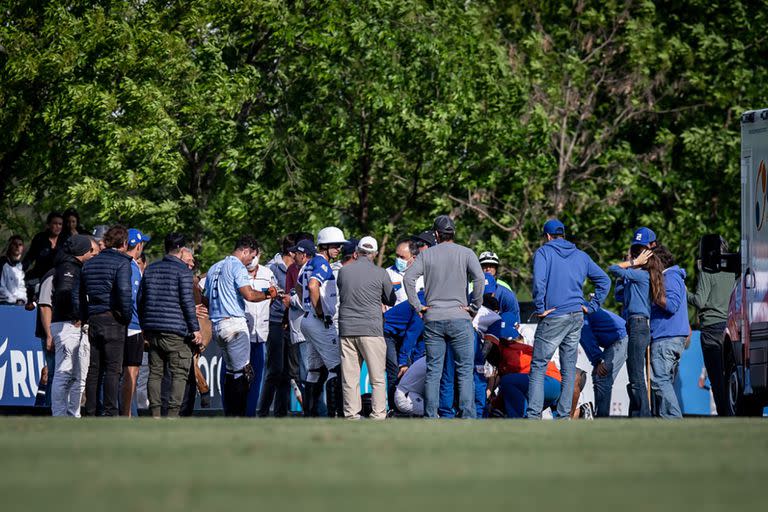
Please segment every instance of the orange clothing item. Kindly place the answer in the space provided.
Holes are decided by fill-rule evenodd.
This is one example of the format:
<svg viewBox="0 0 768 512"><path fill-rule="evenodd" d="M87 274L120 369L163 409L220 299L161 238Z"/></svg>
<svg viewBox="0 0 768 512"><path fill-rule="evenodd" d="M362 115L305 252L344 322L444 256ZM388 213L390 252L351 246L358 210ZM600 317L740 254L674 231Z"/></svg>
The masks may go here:
<svg viewBox="0 0 768 512"><path fill-rule="evenodd" d="M503 340L498 343L501 355L498 371L500 376L511 373L524 374L529 374L530 370L533 353L533 347L522 343ZM550 361L547 366L546 375L551 377L559 381L563 378L554 363Z"/></svg>

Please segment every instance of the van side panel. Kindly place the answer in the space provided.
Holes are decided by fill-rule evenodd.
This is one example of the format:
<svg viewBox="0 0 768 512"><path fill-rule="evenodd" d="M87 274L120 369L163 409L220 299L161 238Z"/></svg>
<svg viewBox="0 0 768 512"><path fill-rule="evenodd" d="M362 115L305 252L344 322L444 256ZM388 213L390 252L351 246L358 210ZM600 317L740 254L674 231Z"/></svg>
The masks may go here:
<svg viewBox="0 0 768 512"><path fill-rule="evenodd" d="M766 389L766 365L768 361L768 109L745 114L742 118L742 142L741 161L742 185L742 274L745 281L744 322L750 328L742 330L742 337L749 359L752 388L756 393Z"/></svg>

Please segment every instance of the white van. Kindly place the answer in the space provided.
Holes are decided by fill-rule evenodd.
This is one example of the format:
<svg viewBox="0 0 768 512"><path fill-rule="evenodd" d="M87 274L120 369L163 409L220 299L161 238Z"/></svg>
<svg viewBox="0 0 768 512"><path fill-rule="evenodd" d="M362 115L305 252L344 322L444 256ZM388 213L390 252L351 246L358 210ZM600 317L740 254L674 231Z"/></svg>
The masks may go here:
<svg viewBox="0 0 768 512"><path fill-rule="evenodd" d="M725 374L730 411L734 415L762 415L763 409L768 403L768 169L768 109L745 112L741 119L742 146L741 153L741 234L740 255L721 255L719 267L724 271L738 272L739 276L730 300L727 325L725 333Z"/></svg>

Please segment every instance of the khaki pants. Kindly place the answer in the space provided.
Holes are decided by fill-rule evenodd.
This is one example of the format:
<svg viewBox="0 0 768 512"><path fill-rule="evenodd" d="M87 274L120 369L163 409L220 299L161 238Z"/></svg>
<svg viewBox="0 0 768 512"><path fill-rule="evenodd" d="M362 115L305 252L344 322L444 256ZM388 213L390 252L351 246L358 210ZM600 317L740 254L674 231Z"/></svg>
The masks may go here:
<svg viewBox="0 0 768 512"><path fill-rule="evenodd" d="M171 388L168 403L168 417L178 417L192 362L192 352L190 346L185 342L185 338L173 333L148 332L149 350L149 376L147 385L150 410L153 417L160 417L162 401L161 391L163 375L167 364L171 374Z"/></svg>
<svg viewBox="0 0 768 512"><path fill-rule="evenodd" d="M372 410L371 419L386 419L386 343L383 337L373 337L361 336L359 337L341 337L341 344L342 385L344 402L344 413L346 418L358 419L361 408L360 383L361 364L364 359L368 367L369 378L372 388Z"/></svg>

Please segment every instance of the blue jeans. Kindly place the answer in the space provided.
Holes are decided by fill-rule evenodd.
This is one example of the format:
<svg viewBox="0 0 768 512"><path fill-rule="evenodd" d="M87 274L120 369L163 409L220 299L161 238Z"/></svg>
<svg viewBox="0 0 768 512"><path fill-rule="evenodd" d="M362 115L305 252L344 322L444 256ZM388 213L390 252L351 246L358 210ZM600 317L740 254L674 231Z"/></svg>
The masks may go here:
<svg viewBox="0 0 768 512"><path fill-rule="evenodd" d="M440 384L447 347L451 346L454 356L459 395L459 407L462 417L466 419L475 417L473 374L474 351L473 346L473 328L470 319L447 320L425 322L424 339L426 351L427 365L425 389L425 418L436 418L440 395Z"/></svg>
<svg viewBox="0 0 768 512"><path fill-rule="evenodd" d="M481 418L485 417L486 393L488 384L487 377L476 372L475 370L474 375L475 403L476 411L476 417Z"/></svg>
<svg viewBox="0 0 768 512"><path fill-rule="evenodd" d="M254 374L254 378L250 385L246 405L246 417L254 417L256 416L263 379L265 366L264 343L250 343L250 363L253 368Z"/></svg>
<svg viewBox="0 0 768 512"><path fill-rule="evenodd" d="M456 373L455 360L451 346L446 346L442 375L440 381L439 394L438 417L448 419L456 417L456 411L454 407L454 403L456 379L455 377Z"/></svg>
<svg viewBox="0 0 768 512"><path fill-rule="evenodd" d="M674 384L681 356L685 348L685 342L686 338L681 336L655 339L651 345L651 388L654 396L655 410L660 417L668 419L674 419L683 418Z"/></svg>
<svg viewBox="0 0 768 512"><path fill-rule="evenodd" d="M35 406L42 406L51 407L51 401L53 385L53 380L55 372L55 351L49 353L46 349L46 343L45 339L41 339L41 344L43 353L45 356L45 360L48 372L47 386L45 390L45 401L41 404L35 403Z"/></svg>
<svg viewBox="0 0 768 512"><path fill-rule="evenodd" d="M505 406L506 414L508 418L523 418L525 413L528 402L529 378L529 374L518 374L512 373L501 376L499 385ZM544 385L544 406L549 407L556 403L560 395L560 390L561 384L555 379L549 376L545 376Z"/></svg>
<svg viewBox="0 0 768 512"><path fill-rule="evenodd" d="M628 381L627 389L629 397L629 417L650 417L651 415L645 376L646 351L650 343L650 329L648 317L640 316L631 316L627 321L628 341L626 365L627 363Z"/></svg>
<svg viewBox="0 0 768 512"><path fill-rule="evenodd" d="M627 355L628 337L626 336L603 350L603 361L608 370L608 375L601 377L594 371L592 375L595 399L596 413L596 417L610 417L612 388L617 375L627 359Z"/></svg>
<svg viewBox="0 0 768 512"><path fill-rule="evenodd" d="M544 387L547 365L553 356L555 351L559 349L561 380L561 390L556 412L557 417L569 418L573 395L578 347L583 321L583 312L574 312L562 315L554 316L549 315L541 320L536 329L530 374L527 415L528 419L541 419L544 402Z"/></svg>

